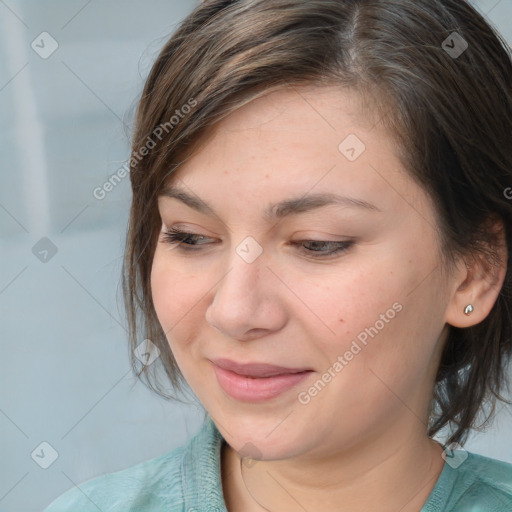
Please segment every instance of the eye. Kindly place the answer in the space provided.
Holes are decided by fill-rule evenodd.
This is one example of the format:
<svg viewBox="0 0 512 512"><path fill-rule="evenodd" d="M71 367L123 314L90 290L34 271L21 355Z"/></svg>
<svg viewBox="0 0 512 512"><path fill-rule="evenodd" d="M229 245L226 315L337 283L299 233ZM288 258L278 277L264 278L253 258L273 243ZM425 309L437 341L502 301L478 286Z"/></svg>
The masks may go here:
<svg viewBox="0 0 512 512"><path fill-rule="evenodd" d="M301 247L303 253L316 258L320 258L334 255L348 251L354 242L352 241L332 241L310 240L300 240L302 241L293 242L292 245ZM310 245L310 249L305 248L304 245ZM326 248L326 250L322 250L322 248Z"/></svg>
<svg viewBox="0 0 512 512"><path fill-rule="evenodd" d="M333 241L311 240L300 240L290 244L300 248L300 252L314 258L324 258L348 251L354 243L353 241ZM176 228L172 228L169 230L162 232L162 242L171 245L175 245L180 250L186 252L196 252L201 250L199 246L208 244L209 237L180 230ZM307 244L312 248L305 248Z"/></svg>
<svg viewBox="0 0 512 512"><path fill-rule="evenodd" d="M195 251L198 250L193 248L197 245L206 245L203 243L194 243L198 241L208 240L208 237L204 237L206 236L183 231L176 228L170 228L172 229L162 232L162 237L161 241L168 244L172 245L176 245L180 250L187 251Z"/></svg>

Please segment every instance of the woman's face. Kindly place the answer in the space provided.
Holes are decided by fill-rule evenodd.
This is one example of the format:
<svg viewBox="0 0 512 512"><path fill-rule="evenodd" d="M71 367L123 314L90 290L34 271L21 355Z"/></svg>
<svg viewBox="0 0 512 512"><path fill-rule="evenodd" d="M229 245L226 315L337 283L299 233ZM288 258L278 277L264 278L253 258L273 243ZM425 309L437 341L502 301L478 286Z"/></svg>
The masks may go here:
<svg viewBox="0 0 512 512"><path fill-rule="evenodd" d="M422 189L407 175L396 154L396 146L377 119L369 120L355 92L327 87L304 87L271 93L251 102L221 122L207 143L171 177L170 186L195 199L196 207L182 197L160 196L159 205L163 232L175 228L198 236L185 238L186 243L171 245L161 234L154 258L151 281L155 309L176 360L186 380L230 444L244 456L273 460L305 454L328 454L392 436L408 437L424 431L444 334L445 317L453 286L441 277L433 206ZM250 379L223 372L212 362L222 357L239 364L262 363L308 372L299 375ZM326 202L336 195L359 201ZM270 206L285 202L279 212Z"/></svg>

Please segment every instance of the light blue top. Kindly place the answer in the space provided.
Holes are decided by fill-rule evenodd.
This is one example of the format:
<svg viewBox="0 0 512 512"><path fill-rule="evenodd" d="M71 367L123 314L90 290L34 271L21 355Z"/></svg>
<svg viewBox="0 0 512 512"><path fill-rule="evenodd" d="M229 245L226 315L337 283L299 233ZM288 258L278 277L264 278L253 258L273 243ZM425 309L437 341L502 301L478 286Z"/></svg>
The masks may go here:
<svg viewBox="0 0 512 512"><path fill-rule="evenodd" d="M120 471L94 478L64 493L48 506L43 512L227 512L221 484L220 461L221 447L224 440L211 418L207 416L204 424L198 434L185 445L165 454ZM456 451L445 463L437 482L421 512L512 512L512 464L507 463L464 451Z"/></svg>

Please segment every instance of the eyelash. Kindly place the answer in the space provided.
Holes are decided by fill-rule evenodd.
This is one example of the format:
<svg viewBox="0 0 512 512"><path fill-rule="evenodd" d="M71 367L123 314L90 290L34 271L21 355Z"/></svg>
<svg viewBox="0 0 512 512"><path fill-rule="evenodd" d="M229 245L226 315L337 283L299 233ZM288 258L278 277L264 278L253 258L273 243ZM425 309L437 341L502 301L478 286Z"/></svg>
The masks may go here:
<svg viewBox="0 0 512 512"><path fill-rule="evenodd" d="M195 252L201 249L192 248L200 245L207 245L205 244L192 244L185 242L193 237L208 239L204 235L200 235L179 230L180 229L172 228L168 231L162 232L162 242L171 245L175 245L181 250L185 252ZM329 251L315 251L304 249L304 253L315 258L326 258L326 257L347 252L354 242L350 241L332 241L310 240L304 240L297 242L293 242L292 245L297 246L302 246L303 243L331 244L337 247L333 250Z"/></svg>

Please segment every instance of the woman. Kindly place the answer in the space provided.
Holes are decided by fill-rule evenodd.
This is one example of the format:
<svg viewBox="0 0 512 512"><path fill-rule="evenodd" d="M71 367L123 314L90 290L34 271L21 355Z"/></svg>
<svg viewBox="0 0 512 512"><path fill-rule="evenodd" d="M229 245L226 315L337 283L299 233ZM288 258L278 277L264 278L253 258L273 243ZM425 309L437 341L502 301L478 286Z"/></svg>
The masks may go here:
<svg viewBox="0 0 512 512"><path fill-rule="evenodd" d="M512 348L511 328L512 160L512 68L509 48L465 0L214 0L203 2L181 25L162 50L149 75L138 109L130 167L133 196L124 270L124 285L135 367L157 393L166 394L155 379L160 364L177 391L189 385L206 410L205 424L188 445L123 471L99 477L65 493L46 510L151 511L445 511L512 511L512 465L468 452L462 448L470 429L478 426L478 414L500 397ZM444 428L448 430L444 446L432 438Z"/></svg>

